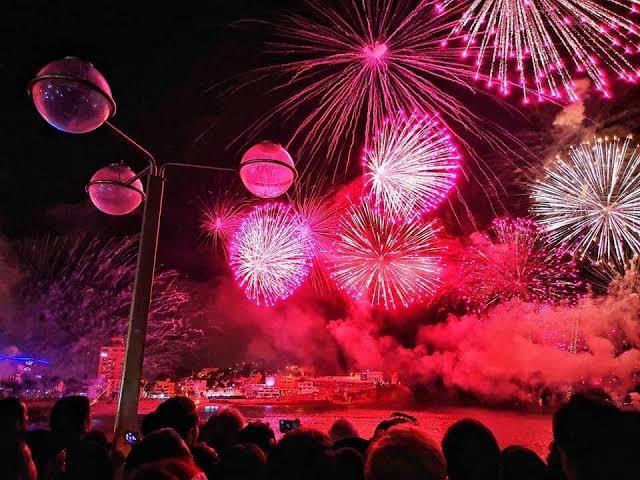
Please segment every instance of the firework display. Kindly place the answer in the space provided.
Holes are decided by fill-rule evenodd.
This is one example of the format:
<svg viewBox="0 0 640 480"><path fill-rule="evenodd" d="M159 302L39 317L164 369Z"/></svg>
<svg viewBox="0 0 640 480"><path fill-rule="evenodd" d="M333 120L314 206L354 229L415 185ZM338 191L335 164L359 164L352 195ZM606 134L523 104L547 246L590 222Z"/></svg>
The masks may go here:
<svg viewBox="0 0 640 480"><path fill-rule="evenodd" d="M373 306L385 309L393 309L404 307L423 300L432 295L440 285L441 255L443 248L439 243L437 237L439 229L434 222L413 221L409 222L399 221L380 209L363 202L346 210L339 227L331 259L332 277L340 289L357 301L369 302Z"/></svg>
<svg viewBox="0 0 640 480"><path fill-rule="evenodd" d="M270 306L289 297L301 284L307 276L310 266L310 253L307 238L302 230L300 221L291 207L278 203L273 203L258 206L247 215L231 241L229 262L235 277L247 297L259 305Z"/></svg>
<svg viewBox="0 0 640 480"><path fill-rule="evenodd" d="M205 208L202 213L203 218L201 226L206 235L211 239L215 247L219 245L225 248L234 232L238 229L241 223L244 210L247 206L247 202L241 198L232 197L228 198L223 198L217 201L210 207Z"/></svg>
<svg viewBox="0 0 640 480"><path fill-rule="evenodd" d="M477 115L459 98L458 91L472 92L477 72L461 56L462 48L442 48L441 44L453 26L452 19L433 15L433 1L403 0L365 0L361 2L322 2L311 0L307 2L310 15L286 14L273 27L277 36L269 45L272 53L292 59L278 65L277 69L267 67L257 73L280 79L275 91L286 89L288 97L250 129L255 133L277 118L289 118L304 105L311 107L290 137L290 142L298 142L305 157L320 157L334 163L337 169L348 156L350 149L360 144L360 131L364 138L371 138L382 125L388 113L402 110L410 112L417 108L429 114L440 113L444 122L454 130L459 141L469 147L462 135L466 133L483 138L495 148L506 149L505 139L509 134L500 129L501 136L492 134L486 118Z"/></svg>
<svg viewBox="0 0 640 480"><path fill-rule="evenodd" d="M461 261L461 281L463 294L469 306L473 309L482 311L495 304L517 298L525 301L545 304L563 301L571 301L577 298L581 283L578 279L576 266L571 256L561 251L549 251L546 245L544 236L534 222L528 219L503 217L494 220L488 234L475 241Z"/></svg>
<svg viewBox="0 0 640 480"><path fill-rule="evenodd" d="M386 119L380 131L373 137L365 151L363 161L365 178L376 205L391 213L407 217L413 214L431 210L440 204L455 183L460 157L451 141L449 132L443 127L435 116L416 113L407 116L403 112Z"/></svg>
<svg viewBox="0 0 640 480"><path fill-rule="evenodd" d="M330 198L324 196L319 194L306 194L306 192L297 197L294 204L300 226L301 232L306 240L308 247L314 258L321 258L326 256L330 252L334 237L338 219Z"/></svg>
<svg viewBox="0 0 640 480"><path fill-rule="evenodd" d="M605 70L609 69L619 78L629 81L637 81L638 74L629 57L638 52L638 28L630 17L632 6L616 0L474 0L461 4L455 0L443 0L437 7L440 12L452 9L462 13L452 33L453 38L463 34L465 48L462 56L474 56L478 73L487 71L489 87L496 82L502 94L508 94L511 84L521 87L525 104L533 97L541 100L547 97L577 99L573 78L574 74L588 76L599 91L606 97L610 96L610 86Z"/></svg>
<svg viewBox="0 0 640 480"><path fill-rule="evenodd" d="M90 236L46 237L23 242L16 249L18 264L23 274L15 287L13 316L3 326L4 338L51 360L53 372L63 378L87 379L95 377L95 365L91 359L97 358L101 346L112 337L122 337L126 334L136 266L137 237L103 239ZM178 285L179 275L174 270L158 269L154 277L154 287L150 307L144 367L147 374L156 375L176 367L184 357L184 352L194 348L202 332L194 329L191 322L199 312L187 307L192 297Z"/></svg>
<svg viewBox="0 0 640 480"><path fill-rule="evenodd" d="M532 211L549 235L550 243L576 252L583 258L593 256L597 259L621 263L640 251L640 149L633 145L630 136L623 140L615 137L598 139L592 142L570 147L567 159L558 157L553 165L547 169L545 178L536 183L532 190L533 205Z"/></svg>

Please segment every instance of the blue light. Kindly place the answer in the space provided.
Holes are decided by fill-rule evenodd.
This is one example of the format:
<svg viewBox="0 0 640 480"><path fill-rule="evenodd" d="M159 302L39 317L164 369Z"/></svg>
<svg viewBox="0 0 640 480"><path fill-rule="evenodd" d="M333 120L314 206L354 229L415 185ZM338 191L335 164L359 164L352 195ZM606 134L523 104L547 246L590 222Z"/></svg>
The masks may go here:
<svg viewBox="0 0 640 480"><path fill-rule="evenodd" d="M28 362L37 363L43 365L50 365L50 362L44 359L39 359L28 356L0 356L0 361L5 360L9 361L24 362L24 363Z"/></svg>

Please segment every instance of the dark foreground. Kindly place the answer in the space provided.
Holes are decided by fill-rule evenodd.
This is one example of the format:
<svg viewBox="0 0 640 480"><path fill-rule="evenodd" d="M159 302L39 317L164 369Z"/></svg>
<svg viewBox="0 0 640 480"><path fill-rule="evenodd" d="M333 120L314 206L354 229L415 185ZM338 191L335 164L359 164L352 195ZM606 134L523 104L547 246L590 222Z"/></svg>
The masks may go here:
<svg viewBox="0 0 640 480"><path fill-rule="evenodd" d="M105 405L96 405L93 411L88 398L81 396L62 397L47 413L48 421L40 425L30 422L28 407L17 398L0 399L0 452L2 456L2 478L9 480L76 480L87 479L110 480L418 480L569 480L637 479L640 468L638 437L640 430L640 413L620 410L603 393L576 394L551 417L512 412L454 408L396 412L373 408L245 407L241 410L228 406L198 405L186 397L174 397L153 405L154 409L141 416L140 432L130 432L121 439L110 439L106 433L112 431L114 415Z"/></svg>
<svg viewBox="0 0 640 480"><path fill-rule="evenodd" d="M551 422L551 415L530 414L511 411L492 410L479 408L431 408L422 410L401 410L417 418L421 427L435 440L440 442L449 426L462 418L476 418L489 427L495 435L501 448L515 443L530 448L540 455L545 457L552 439ZM362 408L304 408L275 406L271 407L267 406L253 407L237 406L238 410L242 412L249 421L259 420L268 423L279 437L279 420L299 418L302 426L328 432L331 425L337 418L348 418L362 436L368 439L373 435L376 425L383 419L388 417L394 410L390 409ZM94 415L93 420L93 427L109 434L113 431L115 413ZM200 415L203 420L212 414L201 408Z"/></svg>

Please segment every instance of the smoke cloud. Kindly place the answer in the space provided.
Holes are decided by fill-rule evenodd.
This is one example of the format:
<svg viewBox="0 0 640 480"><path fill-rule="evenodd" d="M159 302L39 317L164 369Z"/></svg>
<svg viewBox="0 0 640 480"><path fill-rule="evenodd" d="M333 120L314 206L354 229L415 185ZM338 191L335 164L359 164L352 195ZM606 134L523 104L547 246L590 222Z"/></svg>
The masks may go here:
<svg viewBox="0 0 640 480"><path fill-rule="evenodd" d="M439 385L452 397L469 394L488 402L518 401L536 402L544 392L561 394L571 388L602 388L614 397L621 398L632 389L640 361L640 296L634 293L582 299L574 306L547 306L515 300L498 306L483 315L451 315L443 322L423 325L417 328L413 340L409 342L389 333L388 323L394 318L381 318L369 309L358 305L344 306L339 315L329 315L312 295L303 292L279 307L268 309L251 305L230 279L220 284L208 311L222 328L218 348L222 356L235 349L236 359L249 359L275 367L292 362L314 367L323 374L377 368L389 374L396 372L410 385Z"/></svg>

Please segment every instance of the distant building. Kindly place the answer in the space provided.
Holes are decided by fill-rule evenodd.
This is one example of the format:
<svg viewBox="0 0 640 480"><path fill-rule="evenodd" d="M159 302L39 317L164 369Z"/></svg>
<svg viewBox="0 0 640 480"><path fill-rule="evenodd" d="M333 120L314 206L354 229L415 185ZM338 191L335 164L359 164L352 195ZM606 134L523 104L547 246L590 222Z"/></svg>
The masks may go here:
<svg viewBox="0 0 640 480"><path fill-rule="evenodd" d="M279 390L281 395L287 397L294 396L298 394L298 385L301 379L300 377L291 375L275 375L275 384Z"/></svg>
<svg viewBox="0 0 640 480"><path fill-rule="evenodd" d="M124 337L115 337L111 339L111 344L106 346L102 346L99 354L98 373L98 377L103 389L102 397L109 398L114 396L118 393L120 386L124 364L125 350Z"/></svg>
<svg viewBox="0 0 640 480"><path fill-rule="evenodd" d="M270 385L266 384L249 384L245 385L244 390L245 398L264 399L273 399L278 398L281 396L278 388L274 385Z"/></svg>
<svg viewBox="0 0 640 480"><path fill-rule="evenodd" d="M234 387L220 387L216 388L206 389L205 396L208 398L243 398L243 392L241 389Z"/></svg>
<svg viewBox="0 0 640 480"><path fill-rule="evenodd" d="M374 371L366 370L360 374L362 380L365 381L370 381L378 383L384 383L384 375L382 371Z"/></svg>
<svg viewBox="0 0 640 480"><path fill-rule="evenodd" d="M172 397L176 394L176 384L169 379L164 380L159 380L155 382L148 392L148 398L156 398L160 399Z"/></svg>
<svg viewBox="0 0 640 480"><path fill-rule="evenodd" d="M297 383L297 395L304 396L315 395L319 394L319 389L313 381L302 381Z"/></svg>
<svg viewBox="0 0 640 480"><path fill-rule="evenodd" d="M182 395L185 395L191 397L199 397L206 396L207 390L207 381L203 379L186 378L178 383L178 389Z"/></svg>

